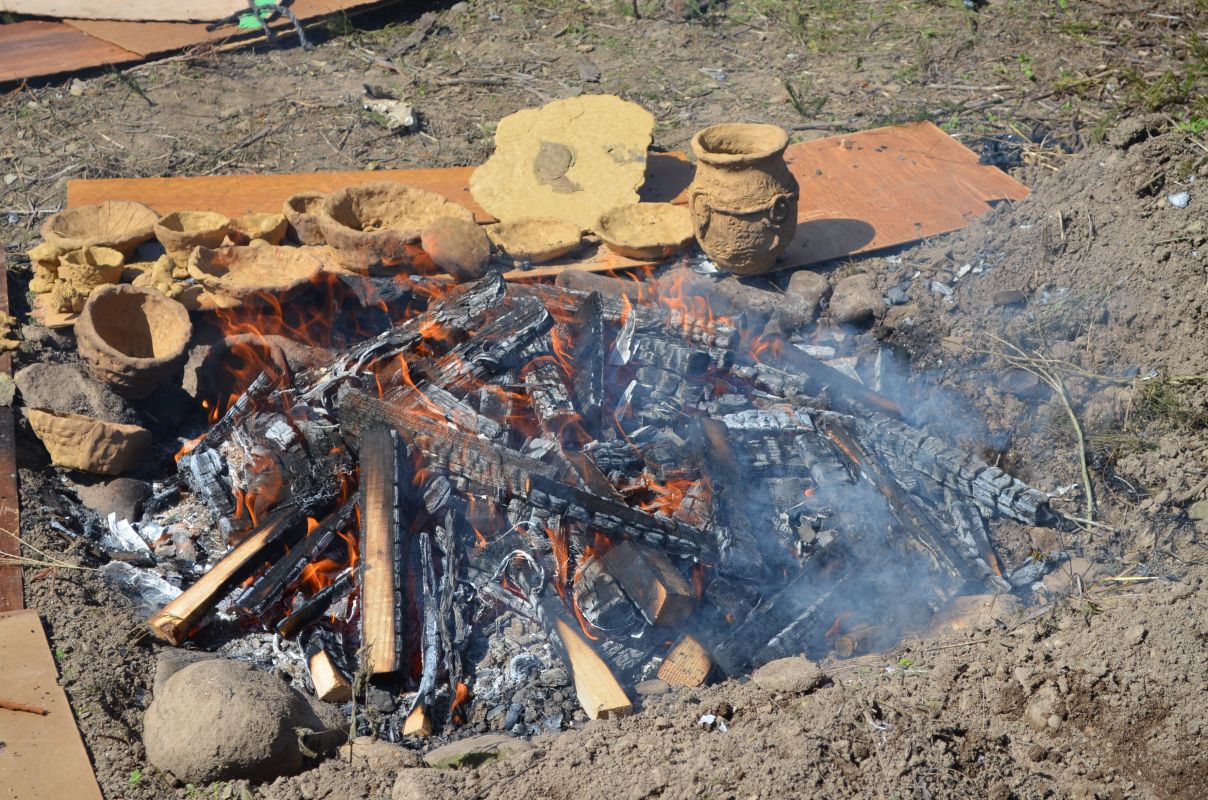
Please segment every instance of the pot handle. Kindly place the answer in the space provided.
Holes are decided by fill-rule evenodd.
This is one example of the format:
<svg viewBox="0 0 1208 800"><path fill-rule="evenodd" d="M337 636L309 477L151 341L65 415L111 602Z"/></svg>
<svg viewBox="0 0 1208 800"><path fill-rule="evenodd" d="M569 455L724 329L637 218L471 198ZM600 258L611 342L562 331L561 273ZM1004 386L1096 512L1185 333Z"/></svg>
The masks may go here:
<svg viewBox="0 0 1208 800"><path fill-rule="evenodd" d="M690 214L694 224L697 239L702 240L706 237L711 218L712 210L703 191L694 190L689 193L688 203Z"/></svg>

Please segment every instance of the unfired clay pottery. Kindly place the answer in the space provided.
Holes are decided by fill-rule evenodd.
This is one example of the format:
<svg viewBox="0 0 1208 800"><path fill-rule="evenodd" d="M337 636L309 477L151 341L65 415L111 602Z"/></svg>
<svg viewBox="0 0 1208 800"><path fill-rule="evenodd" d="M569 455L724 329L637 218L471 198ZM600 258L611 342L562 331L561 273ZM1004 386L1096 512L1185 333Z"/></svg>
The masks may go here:
<svg viewBox="0 0 1208 800"><path fill-rule="evenodd" d="M101 288L92 294L75 325L78 348L91 373L125 397L139 399L148 396L182 361L192 333L192 326L186 309L179 303L150 288L116 285Z"/></svg>
<svg viewBox="0 0 1208 800"><path fill-rule="evenodd" d="M498 224L487 228L487 233L497 248L516 263L540 264L570 254L582 245L581 231L578 225L558 219L525 219L514 222Z"/></svg>
<svg viewBox="0 0 1208 800"><path fill-rule="evenodd" d="M728 123L709 127L697 133L690 142L697 161L695 178L689 189L689 207L698 240L703 250L718 266L738 275L752 275L768 271L791 241L796 228L799 187L783 158L788 139L787 133L775 125Z"/></svg>
<svg viewBox="0 0 1208 800"><path fill-rule="evenodd" d="M61 254L57 280L52 289L52 296L59 310L65 312L79 312L91 293L100 286L117 283L121 279L124 261L122 253L114 249L103 247L90 247Z"/></svg>
<svg viewBox="0 0 1208 800"><path fill-rule="evenodd" d="M327 195L319 192L302 192L292 196L285 201L283 208L283 214L301 245L324 245L325 240L319 224L318 212Z"/></svg>
<svg viewBox="0 0 1208 800"><path fill-rule="evenodd" d="M421 246L436 266L455 278L459 283L480 278L488 272L490 257L490 240L480 226L473 222L457 218L445 217L433 221L421 234Z"/></svg>
<svg viewBox="0 0 1208 800"><path fill-rule="evenodd" d="M101 475L118 475L137 466L150 444L152 437L148 430L139 426L104 421L77 414L34 409L27 409L27 416L31 427L47 449L54 464Z"/></svg>
<svg viewBox="0 0 1208 800"><path fill-rule="evenodd" d="M505 224L533 217L559 218L577 225L581 231L592 229L602 213L621 204L638 202L638 189L644 183L647 151L653 137L654 117L642 107L612 95L586 95L552 102L540 108L521 110L502 119L496 127L494 154L472 173L469 184L473 196L487 211Z"/></svg>
<svg viewBox="0 0 1208 800"><path fill-rule="evenodd" d="M264 295L282 296L312 280L322 269L321 261L296 248L270 245L262 242L254 242L249 246L228 246L215 249L200 247L194 250L188 262L188 274L202 285L218 307L234 307Z"/></svg>
<svg viewBox="0 0 1208 800"><path fill-rule="evenodd" d="M473 222L473 213L436 193L399 183L379 182L346 188L328 195L319 212L320 226L327 244L331 246L344 267L358 273L392 274L402 265L408 265L418 252L417 244L423 230L436 219L449 216Z"/></svg>
<svg viewBox="0 0 1208 800"><path fill-rule="evenodd" d="M154 231L155 235L177 267L177 271L183 276L189 257L195 247L216 248L222 244L231 227L231 221L228 217L214 212L202 211L178 211L164 216L155 223Z"/></svg>
<svg viewBox="0 0 1208 800"><path fill-rule="evenodd" d="M59 261L62 251L51 243L44 241L27 252L33 273L29 288L31 292L39 294L51 291L58 276Z"/></svg>
<svg viewBox="0 0 1208 800"><path fill-rule="evenodd" d="M53 215L46 220L41 229L42 239L63 251L72 251L94 246L110 247L128 255L141 244L152 238L154 225L158 216L155 211L140 203L129 201L109 201L98 205L90 205L67 209Z"/></svg>
<svg viewBox="0 0 1208 800"><path fill-rule="evenodd" d="M663 259L683 249L694 237L694 229L690 213L686 208L668 203L634 203L615 208L602 215L596 229L607 247L614 252L633 259Z"/></svg>
<svg viewBox="0 0 1208 800"><path fill-rule="evenodd" d="M264 241L271 245L280 245L284 238L288 227L286 219L283 214L259 213L248 213L231 219L229 235L235 244L245 245L254 240Z"/></svg>

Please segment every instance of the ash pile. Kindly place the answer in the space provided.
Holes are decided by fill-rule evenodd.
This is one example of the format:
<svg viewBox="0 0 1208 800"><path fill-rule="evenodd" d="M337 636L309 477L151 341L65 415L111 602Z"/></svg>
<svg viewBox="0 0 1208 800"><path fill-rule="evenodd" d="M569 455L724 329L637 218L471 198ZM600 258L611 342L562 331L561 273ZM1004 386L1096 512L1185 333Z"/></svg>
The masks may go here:
<svg viewBox="0 0 1208 800"><path fill-rule="evenodd" d="M759 315L694 291L701 279L683 257L646 284L591 276L576 287L507 282L496 274L459 287L419 278L357 278L395 321L348 347L305 347L305 358L283 358L266 340L244 359L244 378L204 433L179 455L177 479L154 499L147 520L190 520L208 542L184 588L148 621L160 640L210 649L288 673L322 699L349 705L360 731L389 739L500 730L526 735L632 711L635 685L655 677L680 687L740 674L785 655L844 657L881 649L922 628L959 596L1006 591L1036 576L1005 574L995 555L989 522L1001 517L1032 526L1059 526L1046 495L905 421L901 409L850 373L818 359Z"/></svg>

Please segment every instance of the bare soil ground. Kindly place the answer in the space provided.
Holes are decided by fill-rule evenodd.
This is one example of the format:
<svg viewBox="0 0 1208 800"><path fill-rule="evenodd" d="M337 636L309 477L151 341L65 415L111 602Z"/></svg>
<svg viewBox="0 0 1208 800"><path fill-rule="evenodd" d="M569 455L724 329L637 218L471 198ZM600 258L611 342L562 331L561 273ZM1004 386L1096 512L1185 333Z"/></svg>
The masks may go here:
<svg viewBox="0 0 1208 800"><path fill-rule="evenodd" d="M61 206L68 178L474 164L489 155L494 122L513 110L581 92L612 92L645 105L657 116L656 146L678 150L703 125L737 119L776 121L804 137L930 118L976 149L993 145L1035 194L960 233L884 256L825 267L828 272L873 271L882 289L901 288L907 302L886 309L876 330L915 369L963 397L974 417L966 441L1043 489L1073 486L1065 511L1084 510L1082 456L1094 491L1096 525L1065 537L1019 527L1002 530L1008 562L1072 554L1048 580L1048 602L975 631L926 635L879 656L825 665L829 683L810 694L773 694L737 681L646 699L639 715L537 740L536 754L460 772L408 771L395 796L460 797L1200 797L1208 775L1202 744L1208 625L1203 593L1205 521L1188 518L1192 504L1208 499L1208 274L1203 190L1208 172L1204 2L978 2L862 2L763 0L716 5L642 2L635 20L627 2L475 3L434 6L439 21L422 45L392 56L424 7L384 12L337 25L313 53L294 48L185 56L85 79L16 89L0 98L0 235L17 265L45 215ZM197 797L334 798L389 797L396 773L332 760L303 775L260 786L179 787L147 766L139 732L153 677L154 647L134 635L143 620L87 570L27 570L27 603L40 613L107 798ZM39 443L23 424L18 433L24 535L35 547L76 564L92 564L77 541L52 529L60 486ZM421 134L391 135L359 107L365 83L387 87L414 103L424 119ZM19 363L68 358L70 339L27 325ZM728 719L725 733L696 725L705 712ZM25 275L16 273L13 294L20 309ZM1189 191L1183 210L1166 198Z"/></svg>

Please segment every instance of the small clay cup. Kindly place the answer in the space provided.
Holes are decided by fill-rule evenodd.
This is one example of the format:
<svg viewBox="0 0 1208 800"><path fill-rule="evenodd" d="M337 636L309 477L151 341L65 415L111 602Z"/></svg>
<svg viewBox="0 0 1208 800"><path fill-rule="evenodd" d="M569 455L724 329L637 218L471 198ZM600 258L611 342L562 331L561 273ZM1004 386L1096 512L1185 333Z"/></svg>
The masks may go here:
<svg viewBox="0 0 1208 800"><path fill-rule="evenodd" d="M691 216L686 208L668 203L634 203L617 207L602 214L596 230L608 248L619 255L638 260L661 260L681 250L694 239L694 228Z"/></svg>
<svg viewBox="0 0 1208 800"><path fill-rule="evenodd" d="M168 214L160 218L155 224L154 231L156 237L164 247L168 255L182 271L187 264L188 258L195 247L216 248L222 244L231 229L231 221L228 217L214 212L200 211L180 211Z"/></svg>
<svg viewBox="0 0 1208 800"><path fill-rule="evenodd" d="M319 215L320 226L327 244L331 246L343 267L354 272L389 275L411 265L422 251L418 244L422 231L438 218L451 217L473 222L472 212L436 193L403 184L390 182L377 182L346 188L328 195L321 207Z"/></svg>
<svg viewBox="0 0 1208 800"><path fill-rule="evenodd" d="M179 303L150 288L127 285L101 287L92 293L75 325L78 349L90 372L125 397L135 399L145 398L182 363L192 333L192 327L187 310Z"/></svg>
<svg viewBox="0 0 1208 800"><path fill-rule="evenodd" d="M692 137L691 146L697 160L696 174L688 191L689 205L697 239L705 253L720 267L739 275L754 275L769 271L792 240L796 228L799 188L784 159L789 135L775 125L728 123L705 128Z"/></svg>
<svg viewBox="0 0 1208 800"><path fill-rule="evenodd" d="M283 214L260 213L248 213L231 219L228 235L236 245L246 245L253 241L262 241L272 245L280 245L284 239L288 228L288 223Z"/></svg>
<svg viewBox="0 0 1208 800"><path fill-rule="evenodd" d="M558 219L533 218L489 226L486 230L495 247L517 264L540 264L568 255L582 246L581 230L573 223Z"/></svg>
<svg viewBox="0 0 1208 800"><path fill-rule="evenodd" d="M319 222L319 210L328 195L317 192L302 192L289 197L283 205L283 214L299 243L303 245L321 246L326 243Z"/></svg>
<svg viewBox="0 0 1208 800"><path fill-rule="evenodd" d="M107 247L128 255L153 236L153 227L158 216L155 211L140 203L129 201L110 201L96 205L89 205L66 209L51 216L42 224L41 233L44 240L62 251L73 251L91 247Z"/></svg>
<svg viewBox="0 0 1208 800"><path fill-rule="evenodd" d="M58 277L66 281L85 294L100 286L119 282L122 276L125 259L121 252L107 247L92 246L62 254L59 259Z"/></svg>

